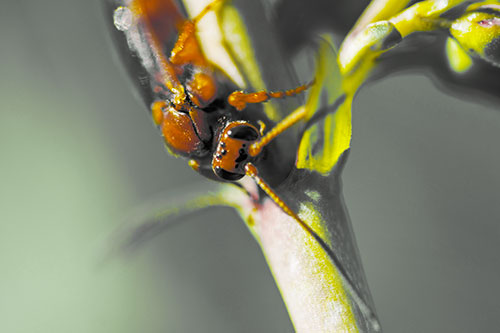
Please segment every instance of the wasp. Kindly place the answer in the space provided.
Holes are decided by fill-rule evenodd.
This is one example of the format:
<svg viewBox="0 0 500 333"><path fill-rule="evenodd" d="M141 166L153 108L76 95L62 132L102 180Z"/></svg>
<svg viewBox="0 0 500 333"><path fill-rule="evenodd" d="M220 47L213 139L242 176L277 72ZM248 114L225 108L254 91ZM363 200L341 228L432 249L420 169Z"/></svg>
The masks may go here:
<svg viewBox="0 0 500 333"><path fill-rule="evenodd" d="M171 153L188 159L188 163L194 170L211 179L226 182L236 182L245 176L253 178L259 187L282 209L302 225L307 225L286 204L276 193L261 174L266 175L275 184L285 178L293 166L295 156L287 156L271 145L275 138L305 117L306 110L301 108L275 124L266 117L260 104L274 99L301 94L311 86L314 81L288 90L273 92L265 90L247 93L238 88L230 78L205 58L196 33L198 23L210 12L218 9L228 0L214 0L191 19L187 19L172 0L130 0L114 10L114 24L117 29L125 32L128 45L140 60L149 86L142 87L151 91L150 111L154 122L162 134L166 147ZM168 40L173 31L179 31L168 49Z"/></svg>
<svg viewBox="0 0 500 333"><path fill-rule="evenodd" d="M173 0L115 0L113 7L115 30L122 31L128 48L124 53L131 54L133 59L124 60L134 67L132 71L139 72L138 88L143 92L154 122L162 134L166 148L173 154L188 159L189 166L202 175L217 181L233 183L242 187L238 182L245 176L252 178L258 186L279 207L313 237L325 252L339 272L351 296L369 319L375 317L354 286L334 252L319 235L284 202L273 188L281 183L289 175L295 164L297 145L288 129L300 122L310 120L311 112L305 107L300 107L279 121L273 122L263 110L263 102L302 94L314 84L314 80L291 89L275 92L264 90L245 93L228 75L206 58L197 35L197 27L208 13L219 10L228 0L213 0L195 16L188 20ZM285 141L292 141L287 152L276 145L276 138L285 137Z"/></svg>

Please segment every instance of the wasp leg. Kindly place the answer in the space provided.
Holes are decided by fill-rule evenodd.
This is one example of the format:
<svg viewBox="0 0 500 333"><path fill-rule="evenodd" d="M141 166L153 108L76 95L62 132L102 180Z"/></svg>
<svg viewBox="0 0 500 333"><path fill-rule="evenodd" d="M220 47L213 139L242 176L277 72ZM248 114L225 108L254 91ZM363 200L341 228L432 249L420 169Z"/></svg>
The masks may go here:
<svg viewBox="0 0 500 333"><path fill-rule="evenodd" d="M215 9L215 7L221 3L222 3L228 0L215 0L209 4L196 16L191 20L185 21L180 31L178 39L175 44L171 52L170 61L175 64L176 63L181 63L192 59L185 59L182 55L182 51L187 48L194 48L194 42L196 27L197 23L209 12Z"/></svg>
<svg viewBox="0 0 500 333"><path fill-rule="evenodd" d="M288 215L294 219L303 229L307 233L312 236L329 257L330 261L339 274L342 280L344 288L349 294L354 302L359 308L363 314L370 322L376 331L379 331L380 326L374 313L369 306L364 300L360 293L349 277L337 256L326 242L303 220L293 211L263 179L259 177L257 168L252 163L247 163L245 167L246 175L251 177L264 192Z"/></svg>
<svg viewBox="0 0 500 333"><path fill-rule="evenodd" d="M312 85L314 84L314 80L309 83L305 84L289 90L283 91L274 92L262 91L250 93L245 93L242 91L236 91L232 93L228 98L228 103L240 111L244 109L248 103L260 103L265 102L273 98L282 98L299 94L308 89Z"/></svg>

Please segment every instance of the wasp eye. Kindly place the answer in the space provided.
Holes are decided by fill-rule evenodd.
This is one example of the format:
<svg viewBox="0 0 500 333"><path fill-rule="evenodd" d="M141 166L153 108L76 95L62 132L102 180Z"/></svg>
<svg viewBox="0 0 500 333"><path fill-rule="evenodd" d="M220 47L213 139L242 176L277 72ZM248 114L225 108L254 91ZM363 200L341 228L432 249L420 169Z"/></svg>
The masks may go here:
<svg viewBox="0 0 500 333"><path fill-rule="evenodd" d="M215 167L214 170L215 174L222 179L229 181L236 181L244 177L244 174L240 174L231 172L225 170L220 167Z"/></svg>
<svg viewBox="0 0 500 333"><path fill-rule="evenodd" d="M238 139L248 141L254 141L258 139L259 138L259 134L253 127L246 125L242 125L232 128L228 133L229 137L236 139Z"/></svg>

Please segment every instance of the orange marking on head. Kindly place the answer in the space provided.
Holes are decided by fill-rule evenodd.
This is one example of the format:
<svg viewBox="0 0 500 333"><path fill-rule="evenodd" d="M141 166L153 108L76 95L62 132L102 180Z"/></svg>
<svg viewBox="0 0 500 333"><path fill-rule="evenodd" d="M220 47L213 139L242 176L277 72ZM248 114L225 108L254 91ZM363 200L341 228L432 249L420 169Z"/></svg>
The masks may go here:
<svg viewBox="0 0 500 333"><path fill-rule="evenodd" d="M212 160L212 168L215 174L225 180L229 180L233 181L239 179L245 175L245 165L255 159L248 154L248 149L255 141L259 139L259 133L257 128L251 124L245 121L235 121L227 124L220 136L220 139Z"/></svg>

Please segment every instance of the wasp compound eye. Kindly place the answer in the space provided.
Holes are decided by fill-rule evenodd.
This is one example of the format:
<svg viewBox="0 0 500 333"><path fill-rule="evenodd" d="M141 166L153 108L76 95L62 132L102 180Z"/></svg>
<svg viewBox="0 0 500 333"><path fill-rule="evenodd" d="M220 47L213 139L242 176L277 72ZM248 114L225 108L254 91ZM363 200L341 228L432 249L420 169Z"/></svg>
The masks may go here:
<svg viewBox="0 0 500 333"><path fill-rule="evenodd" d="M259 134L255 128L251 126L247 125L240 125L233 128L227 132L227 133L230 138L248 141L255 141L259 138Z"/></svg>

